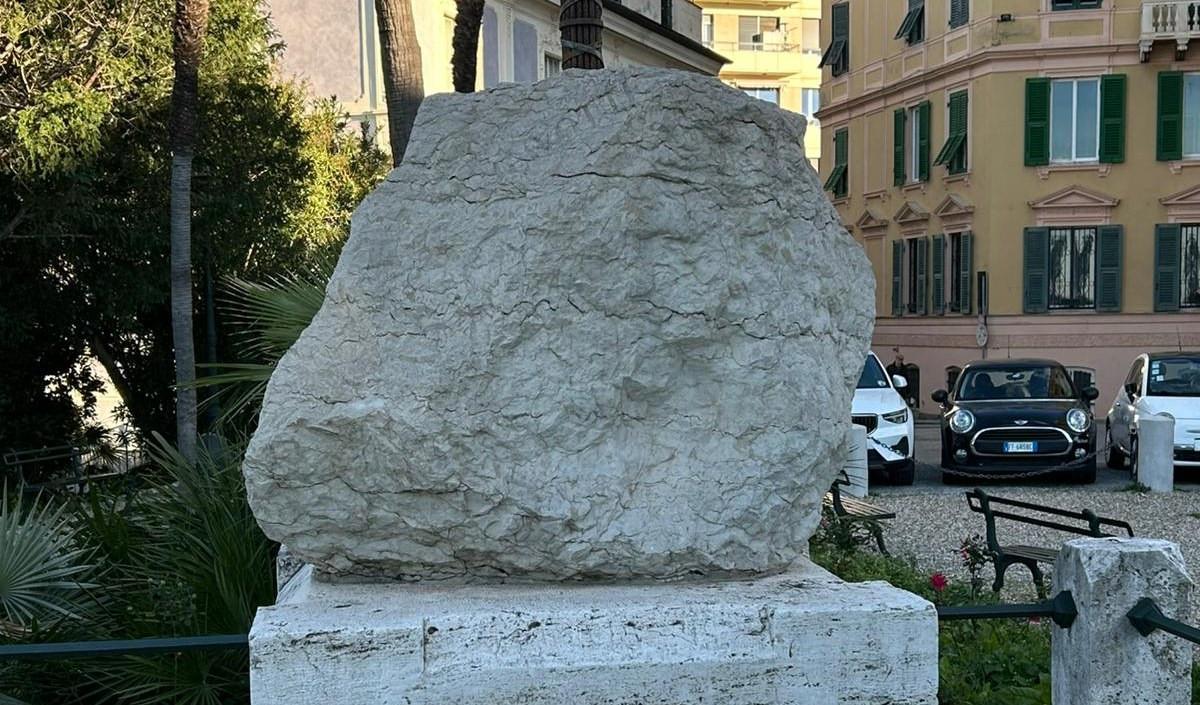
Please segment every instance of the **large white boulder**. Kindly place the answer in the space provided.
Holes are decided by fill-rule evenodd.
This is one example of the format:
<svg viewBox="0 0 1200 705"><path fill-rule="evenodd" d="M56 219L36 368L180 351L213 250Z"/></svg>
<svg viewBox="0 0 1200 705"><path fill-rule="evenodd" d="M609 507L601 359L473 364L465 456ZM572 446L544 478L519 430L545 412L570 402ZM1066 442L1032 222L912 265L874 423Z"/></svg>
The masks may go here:
<svg viewBox="0 0 1200 705"><path fill-rule="evenodd" d="M319 315L277 367L244 465L250 502L265 532L331 577L404 579L508 576L543 580L753 574L783 571L806 548L823 494L847 453L851 391L863 364L873 325L874 280L865 254L842 228L801 148L806 120L699 75L654 68L566 73L535 85L509 85L479 94L430 96L420 110L404 163L360 206Z"/></svg>

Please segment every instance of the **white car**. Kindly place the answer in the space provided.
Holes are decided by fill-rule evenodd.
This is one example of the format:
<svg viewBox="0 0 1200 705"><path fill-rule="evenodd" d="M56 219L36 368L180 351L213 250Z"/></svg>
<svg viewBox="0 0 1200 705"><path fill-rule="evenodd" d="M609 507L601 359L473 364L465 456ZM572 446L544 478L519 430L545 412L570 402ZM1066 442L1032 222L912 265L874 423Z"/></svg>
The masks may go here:
<svg viewBox="0 0 1200 705"><path fill-rule="evenodd" d="M1131 471L1136 473L1136 459L1138 450L1137 427L1139 418L1154 415L1166 415L1175 419L1174 457L1176 466L1200 468L1200 353L1145 353L1136 358L1107 416L1106 435L1108 449L1106 461L1109 468L1121 469L1129 459Z"/></svg>
<svg viewBox="0 0 1200 705"><path fill-rule="evenodd" d="M873 352L868 354L852 400L852 423L866 427L868 435L868 469L887 471L889 484L912 485L915 475L914 452L914 427L913 414L897 390L907 387L907 381L897 374L889 378L878 357Z"/></svg>

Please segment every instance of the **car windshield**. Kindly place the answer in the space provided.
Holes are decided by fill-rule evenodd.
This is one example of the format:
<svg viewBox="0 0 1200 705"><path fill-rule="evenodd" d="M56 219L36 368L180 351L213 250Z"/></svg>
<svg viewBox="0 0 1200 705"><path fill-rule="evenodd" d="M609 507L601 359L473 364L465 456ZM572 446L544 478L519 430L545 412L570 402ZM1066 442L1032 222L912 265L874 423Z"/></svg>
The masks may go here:
<svg viewBox="0 0 1200 705"><path fill-rule="evenodd" d="M868 355L857 385L857 389L876 389L889 387L889 383L885 372L876 358L872 355Z"/></svg>
<svg viewBox="0 0 1200 705"><path fill-rule="evenodd" d="M967 370L960 381L956 398L960 400L1031 399L1074 399L1076 394L1065 369L1056 365L1011 365Z"/></svg>
<svg viewBox="0 0 1200 705"><path fill-rule="evenodd" d="M1174 356L1151 359L1150 364L1147 391L1150 396L1200 397L1200 356Z"/></svg>

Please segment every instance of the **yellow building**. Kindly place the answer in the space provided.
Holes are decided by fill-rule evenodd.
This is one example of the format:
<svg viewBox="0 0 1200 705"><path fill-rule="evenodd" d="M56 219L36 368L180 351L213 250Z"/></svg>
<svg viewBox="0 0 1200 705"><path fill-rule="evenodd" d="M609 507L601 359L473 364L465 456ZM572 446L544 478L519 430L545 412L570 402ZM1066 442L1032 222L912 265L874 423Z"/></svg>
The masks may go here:
<svg viewBox="0 0 1200 705"><path fill-rule="evenodd" d="M703 9L703 43L731 61L718 74L722 80L755 96L809 117L809 125L805 140L805 151L815 169L821 154L820 126L814 116L819 108L821 72L818 66L821 53L820 28L821 0L696 0Z"/></svg>
<svg viewBox="0 0 1200 705"><path fill-rule="evenodd" d="M266 0L271 18L286 48L281 60L285 73L306 79L314 96L335 96L344 110L372 127L381 140L386 140L386 108L374 0ZM701 10L690 0L604 0L602 51L606 67L660 66L716 75L725 59L701 44ZM479 88L488 88L503 82L538 81L561 70L561 42L557 24L560 5L550 0L487 0L480 36ZM456 9L454 0L411 0L422 57L423 84L426 95L452 91L451 65L453 25Z"/></svg>
<svg viewBox="0 0 1200 705"><path fill-rule="evenodd" d="M889 360L894 347L922 368L921 407L930 408L929 392L945 385L951 368L980 357L1046 356L1091 373L1106 410L1138 351L1200 348L1200 2L1120 0L824 0L822 119L826 158L821 176L844 222L868 252L877 279L874 348Z"/></svg>

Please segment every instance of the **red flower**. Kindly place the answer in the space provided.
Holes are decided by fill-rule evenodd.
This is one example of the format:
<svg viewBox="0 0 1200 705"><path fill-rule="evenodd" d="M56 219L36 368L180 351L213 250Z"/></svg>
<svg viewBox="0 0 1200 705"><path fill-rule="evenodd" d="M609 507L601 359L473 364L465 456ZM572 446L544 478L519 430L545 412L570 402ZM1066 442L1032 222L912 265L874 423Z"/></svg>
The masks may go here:
<svg viewBox="0 0 1200 705"><path fill-rule="evenodd" d="M938 593L942 592L947 585L948 581L946 577L942 573L938 572L930 576L930 586Z"/></svg>

